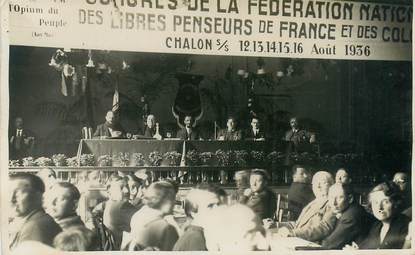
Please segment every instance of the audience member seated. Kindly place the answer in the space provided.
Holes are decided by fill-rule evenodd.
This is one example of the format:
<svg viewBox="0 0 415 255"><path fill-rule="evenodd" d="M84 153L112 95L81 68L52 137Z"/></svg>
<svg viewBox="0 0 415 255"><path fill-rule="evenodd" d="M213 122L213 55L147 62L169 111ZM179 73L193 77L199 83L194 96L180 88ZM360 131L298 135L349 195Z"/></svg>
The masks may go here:
<svg viewBox="0 0 415 255"><path fill-rule="evenodd" d="M78 172L76 178L76 186L81 194L82 194L88 191L89 185L88 186L89 181L88 177L89 173L88 171L80 171L82 172Z"/></svg>
<svg viewBox="0 0 415 255"><path fill-rule="evenodd" d="M263 130L261 128L261 124L258 118L254 117L251 121L251 128L248 130L246 132L244 136L245 139L247 140L260 141L264 141L265 139L265 134Z"/></svg>
<svg viewBox="0 0 415 255"><path fill-rule="evenodd" d="M52 246L54 237L62 230L50 215L46 214L42 207L42 196L45 191L45 187L43 182L38 176L26 173L18 173L9 177L9 196L10 210L14 215L14 220L9 227L12 231L15 230L10 237L10 249L13 249L21 243L25 241L37 241Z"/></svg>
<svg viewBox="0 0 415 255"><path fill-rule="evenodd" d="M162 181L165 182L170 183L173 187L174 191L175 203L171 212L165 215L164 216L164 220L165 220L171 225L175 228L179 236L181 236L183 232L177 221L175 220L174 213L174 206L176 205L180 205L182 204L181 201L176 200L177 194L179 190L179 183L174 180L170 178L167 178Z"/></svg>
<svg viewBox="0 0 415 255"><path fill-rule="evenodd" d="M365 236L367 233L372 222L373 222L371 218L364 208L357 203L354 199L353 192L347 184L337 183L330 187L328 195L328 201L330 208L337 218L336 224L333 231L330 235L323 239L322 244L323 247L329 249L342 249L346 244L350 244L361 236Z"/></svg>
<svg viewBox="0 0 415 255"><path fill-rule="evenodd" d="M185 116L184 121L184 128L180 129L177 133L177 138L178 138L182 140L200 140L201 138L198 131L194 129L194 121L192 117L193 116Z"/></svg>
<svg viewBox="0 0 415 255"><path fill-rule="evenodd" d="M405 240L405 238L408 234L408 225L411 219L399 213L400 193L399 188L392 182L386 182L380 184L373 188L369 195L369 200L372 210L374 216L377 220L370 229L367 236L362 240L356 243L358 245L346 246L345 249L355 248L364 249L399 249L403 247Z"/></svg>
<svg viewBox="0 0 415 255"><path fill-rule="evenodd" d="M309 172L304 166L300 165L294 165L292 169L293 169L293 182L290 187L288 191L288 206L290 213L290 219L297 220L300 214L304 207L312 201L315 197L312 190L311 185L311 177Z"/></svg>
<svg viewBox="0 0 415 255"><path fill-rule="evenodd" d="M128 186L127 179L116 176L109 180L107 188L109 196L108 201L103 202L99 204L95 207L93 211L93 215L100 216L102 215L103 223L112 233L115 243L114 250L119 250L121 246L123 231L130 232L130 221L132 216L137 210L133 205L128 202L130 196Z"/></svg>
<svg viewBox="0 0 415 255"><path fill-rule="evenodd" d="M17 117L15 120L15 128L9 131L9 159L21 159L33 155L33 152L35 144L35 138L34 133L24 127L23 118Z"/></svg>
<svg viewBox="0 0 415 255"><path fill-rule="evenodd" d="M141 179L140 179L134 175L130 174L125 176L128 180L128 185L130 192L129 202L138 209L139 209L143 206L142 199L143 196L142 183Z"/></svg>
<svg viewBox="0 0 415 255"><path fill-rule="evenodd" d="M175 204L175 189L172 184L164 181L160 181L151 184L146 191L144 197L144 205L140 210L135 213L131 219L131 241L129 244L129 250L142 250L149 249L165 251L171 251L178 238L178 234L174 226L168 223L164 218L165 215L170 215Z"/></svg>
<svg viewBox="0 0 415 255"><path fill-rule="evenodd" d="M183 234L176 243L173 249L175 251L207 251L206 242L204 232L204 228L211 223L209 217L211 210L219 204L219 198L215 191L214 187L208 184L201 185L189 191L186 197L184 209L185 213L189 220L189 223L186 227Z"/></svg>
<svg viewBox="0 0 415 255"><path fill-rule="evenodd" d="M396 172L393 178L393 182L398 186L401 193L402 201L400 208L402 211L405 210L407 211L410 206L411 208L412 202L412 198L411 185L409 181L409 178L407 174L403 172Z"/></svg>
<svg viewBox="0 0 415 255"><path fill-rule="evenodd" d="M88 186L87 184L88 189L100 189L105 188L104 182L103 178L104 174L102 171L98 170L92 170L88 175Z"/></svg>
<svg viewBox="0 0 415 255"><path fill-rule="evenodd" d="M246 189L243 195L240 200L241 204L245 204L253 210L258 216L261 220L263 219L272 218L275 212L276 208L276 197L272 190L267 187L269 178L268 174L265 170L261 169L255 169L251 171L250 178L250 188Z"/></svg>
<svg viewBox="0 0 415 255"><path fill-rule="evenodd" d="M339 183L347 185L351 184L351 180L352 181L346 169L342 168L341 168L336 172L335 181L337 183Z"/></svg>
<svg viewBox="0 0 415 255"><path fill-rule="evenodd" d="M150 171L146 169L140 169L135 172L134 175L142 181L142 188L144 189L143 192L152 182L153 176L152 178L153 173Z"/></svg>
<svg viewBox="0 0 415 255"><path fill-rule="evenodd" d="M60 233L54 238L53 245L55 248L61 251L95 251L99 249L96 237L93 232L86 228L73 227L69 227Z"/></svg>
<svg viewBox="0 0 415 255"><path fill-rule="evenodd" d="M334 182L332 175L328 172L324 171L320 171L315 173L312 180L312 189L316 198L312 201L304 208L295 224L294 228L286 227L279 229L278 234L282 236L295 236L313 242L319 242L329 235L333 231L336 220L335 215L329 210L328 201L328 192L330 187Z"/></svg>
<svg viewBox="0 0 415 255"><path fill-rule="evenodd" d="M242 197L243 199L243 195L246 189L249 188L250 171L248 170L241 170L236 172L235 171L234 177L236 188L236 190L231 194L230 198L232 203L237 202L239 202Z"/></svg>
<svg viewBox="0 0 415 255"><path fill-rule="evenodd" d="M242 135L241 131L236 129L236 119L235 121L234 117L228 117L227 122L227 128L219 131L217 136L217 140L226 141L235 141L240 140L242 139Z"/></svg>
<svg viewBox="0 0 415 255"><path fill-rule="evenodd" d="M204 234L206 242L206 246L209 251L234 252L240 252L264 250L268 250L269 246L265 237L265 231L256 213L254 213L252 209L244 205L238 204L230 206L220 206L213 209L211 211L207 217L209 223L204 229Z"/></svg>
<svg viewBox="0 0 415 255"><path fill-rule="evenodd" d="M45 186L45 191L46 191L57 182L56 177L56 172L51 168L44 168L39 171L38 170L37 176L39 176L42 180Z"/></svg>
<svg viewBox="0 0 415 255"><path fill-rule="evenodd" d="M105 123L98 125L96 130L93 135L94 138L102 139L115 138L123 138L125 134L124 130L121 126L117 121L114 112L110 111L107 111L105 119L106 119Z"/></svg>
<svg viewBox="0 0 415 255"><path fill-rule="evenodd" d="M49 215L53 217L56 222L64 230L71 227L80 227L85 228L85 224L77 214L76 212L78 204L80 198L80 194L77 188L73 184L66 182L58 182L45 192L44 199L45 210Z"/></svg>

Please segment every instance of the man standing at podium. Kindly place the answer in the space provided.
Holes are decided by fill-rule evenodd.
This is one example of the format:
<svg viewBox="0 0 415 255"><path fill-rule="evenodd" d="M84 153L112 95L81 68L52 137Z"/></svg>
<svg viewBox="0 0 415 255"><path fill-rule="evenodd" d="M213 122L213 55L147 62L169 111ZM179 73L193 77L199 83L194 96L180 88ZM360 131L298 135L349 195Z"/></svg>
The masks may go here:
<svg viewBox="0 0 415 255"><path fill-rule="evenodd" d="M105 118L106 122L97 126L97 128L93 136L95 138L101 139L116 138L123 138L124 134L124 131L122 127L116 121L115 115L113 111L108 111Z"/></svg>
<svg viewBox="0 0 415 255"><path fill-rule="evenodd" d="M199 132L198 134L197 130L193 129L193 120L192 116L188 115L184 117L184 123L185 127L178 131L177 134L177 138L179 138L183 140L198 140L200 139Z"/></svg>

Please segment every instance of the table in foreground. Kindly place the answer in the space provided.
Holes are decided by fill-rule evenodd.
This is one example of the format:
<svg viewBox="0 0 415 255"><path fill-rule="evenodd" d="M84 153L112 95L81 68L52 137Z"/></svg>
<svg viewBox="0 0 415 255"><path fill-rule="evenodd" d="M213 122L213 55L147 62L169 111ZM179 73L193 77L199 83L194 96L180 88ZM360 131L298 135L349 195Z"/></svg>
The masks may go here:
<svg viewBox="0 0 415 255"><path fill-rule="evenodd" d="M270 242L270 246L272 251L284 251L307 250L320 250L324 249L320 245L297 237L280 237L276 234L273 234L271 239Z"/></svg>

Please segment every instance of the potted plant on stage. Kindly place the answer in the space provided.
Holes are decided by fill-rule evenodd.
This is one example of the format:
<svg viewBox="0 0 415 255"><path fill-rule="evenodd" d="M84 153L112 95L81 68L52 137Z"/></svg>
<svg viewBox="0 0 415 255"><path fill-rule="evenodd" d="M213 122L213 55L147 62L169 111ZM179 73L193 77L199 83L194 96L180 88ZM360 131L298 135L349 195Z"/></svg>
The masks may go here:
<svg viewBox="0 0 415 255"><path fill-rule="evenodd" d="M199 155L197 151L195 150L189 150L186 154L186 165L191 166L195 166L199 164Z"/></svg>
<svg viewBox="0 0 415 255"><path fill-rule="evenodd" d="M278 171L278 167L283 165L286 156L284 153L275 151L271 151L267 156L267 165L269 165L271 170L271 182L273 183L277 183L281 177L282 180L283 176L279 176L282 174Z"/></svg>
<svg viewBox="0 0 415 255"><path fill-rule="evenodd" d="M38 166L44 167L47 166L51 166L53 165L53 161L50 158L46 157L40 157L35 160L35 164Z"/></svg>
<svg viewBox="0 0 415 255"><path fill-rule="evenodd" d="M245 150L235 150L234 153L234 161L237 166L241 167L245 167L247 166L247 162L249 157L249 153Z"/></svg>
<svg viewBox="0 0 415 255"><path fill-rule="evenodd" d="M162 155L161 153L157 151L154 151L150 153L148 157L150 166L160 166L163 159Z"/></svg>
<svg viewBox="0 0 415 255"><path fill-rule="evenodd" d="M112 157L109 155L102 155L98 157L97 162L99 167L105 167L112 166Z"/></svg>
<svg viewBox="0 0 415 255"><path fill-rule="evenodd" d="M19 167L20 165L20 164L19 160L9 160L9 167Z"/></svg>
<svg viewBox="0 0 415 255"><path fill-rule="evenodd" d="M52 156L52 160L55 166L59 167L64 166L68 165L67 164L66 159L68 158L63 154L55 154Z"/></svg>
<svg viewBox="0 0 415 255"><path fill-rule="evenodd" d="M94 166L95 164L95 158L93 154L82 154L80 157L80 166Z"/></svg>
<svg viewBox="0 0 415 255"><path fill-rule="evenodd" d="M79 167L79 164L78 157L74 156L76 157L67 158L66 161L66 165L70 167Z"/></svg>
<svg viewBox="0 0 415 255"><path fill-rule="evenodd" d="M195 150L190 150L186 153L185 158L186 156L186 165L189 166L196 166L198 165L200 160L199 155L199 153ZM190 172L188 176L189 176L188 181L190 183L192 183L199 180L200 178L199 173Z"/></svg>
<svg viewBox="0 0 415 255"><path fill-rule="evenodd" d="M234 153L231 151L224 151L220 149L218 150L217 150L215 154L217 158L219 167L220 166L227 167L232 166L233 162L232 163ZM219 175L220 183L222 184L226 184L228 181L228 175L226 170L225 169L221 169ZM213 179L215 178L212 174L211 178Z"/></svg>
<svg viewBox="0 0 415 255"><path fill-rule="evenodd" d="M143 154L141 153L133 153L131 159L132 157L132 165L135 166L144 166L145 162L145 159Z"/></svg>
<svg viewBox="0 0 415 255"><path fill-rule="evenodd" d="M221 166L225 167L233 165L232 164L232 152L230 151L224 151L220 149L216 151L215 154L218 161L218 165Z"/></svg>
<svg viewBox="0 0 415 255"><path fill-rule="evenodd" d="M119 152L114 158L113 161L113 166L120 167L125 167L129 166L130 160L130 154L128 153Z"/></svg>
<svg viewBox="0 0 415 255"><path fill-rule="evenodd" d="M251 165L254 167L260 167L264 166L265 154L265 152L261 151L251 151L250 154L251 161Z"/></svg>
<svg viewBox="0 0 415 255"><path fill-rule="evenodd" d="M36 166L36 164L33 157L26 157L22 159L22 165L25 167Z"/></svg>
<svg viewBox="0 0 415 255"><path fill-rule="evenodd" d="M171 166L178 166L180 163L181 158L182 154L176 151L170 151L165 153L164 152L162 165Z"/></svg>
<svg viewBox="0 0 415 255"><path fill-rule="evenodd" d="M199 154L199 156L200 162L202 166L213 166L217 165L217 160L216 162L214 158L215 154L212 152L203 152ZM206 182L209 180L208 171L204 170L202 170L201 173L201 178L202 182Z"/></svg>
<svg viewBox="0 0 415 255"><path fill-rule="evenodd" d="M199 158L202 166L213 166L215 162L213 162L214 157L214 153L212 152L203 152L199 154Z"/></svg>

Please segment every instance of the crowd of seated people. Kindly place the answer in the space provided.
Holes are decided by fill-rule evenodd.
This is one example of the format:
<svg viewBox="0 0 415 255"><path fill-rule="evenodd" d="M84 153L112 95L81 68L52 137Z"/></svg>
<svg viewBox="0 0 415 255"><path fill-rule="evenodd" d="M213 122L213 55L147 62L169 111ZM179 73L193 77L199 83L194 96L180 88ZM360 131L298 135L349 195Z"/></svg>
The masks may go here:
<svg viewBox="0 0 415 255"><path fill-rule="evenodd" d="M411 199L409 178L406 173L399 172L389 181L377 184L368 194L368 205L362 205L348 172L344 167L338 170L335 177L327 171L312 172L304 166L296 165L293 169L293 182L288 192L288 210L293 210L288 221L276 223L275 215L277 204L276 194L268 184L269 177L266 170L258 169L246 170L235 173L237 187L233 193L227 193L222 187L206 183L199 184L186 191L182 203L178 202L178 185L171 179L152 181L151 172L144 170L126 174L119 172L104 178L101 172L95 171L81 175L75 184L58 181L52 169L44 169L37 174L19 173L10 175L9 200L11 211L9 228L10 248L14 250L35 243L65 251L123 250L128 251L225 251L270 250L270 238L286 238L295 237L320 244L322 249L392 249L409 248L411 241ZM81 203L85 203L82 208L90 213L89 217L81 217ZM176 213L178 206L184 213L179 218Z"/></svg>

